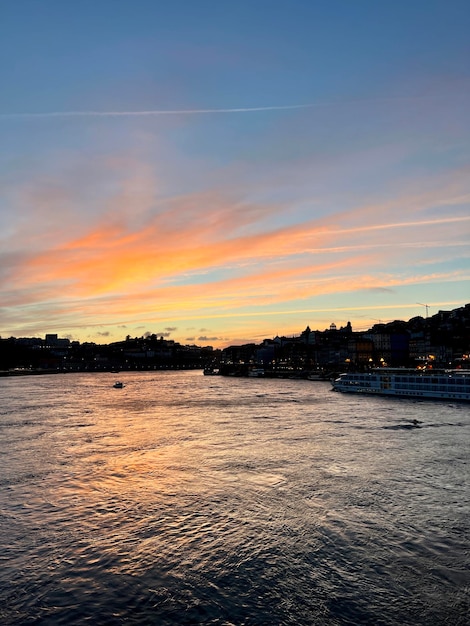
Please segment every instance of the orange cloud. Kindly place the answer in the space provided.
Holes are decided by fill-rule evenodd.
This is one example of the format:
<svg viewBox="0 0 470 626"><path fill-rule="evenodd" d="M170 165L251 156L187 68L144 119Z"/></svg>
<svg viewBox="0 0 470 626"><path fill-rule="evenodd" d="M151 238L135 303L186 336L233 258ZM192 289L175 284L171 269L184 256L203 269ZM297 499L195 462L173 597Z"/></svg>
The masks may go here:
<svg viewBox="0 0 470 626"><path fill-rule="evenodd" d="M30 203L30 218L26 226L23 220L7 243L1 277L3 307L9 307L4 317L10 327L22 318L31 322L39 315L53 323L71 324L122 323L154 319L197 319L244 315L269 314L270 306L275 315L282 307L323 295L353 292L363 289L465 279L465 271L419 273L413 269L431 262L438 246L444 259L456 258L456 249L464 250L469 217L456 210L466 200L468 185L462 171L435 183L431 190L408 192L380 202L358 203L356 207L337 211L325 217L289 220L289 205L251 202L232 190L202 192L165 198L149 167L141 170L129 159L130 175L101 197L93 197L93 207L77 217L81 194L64 185L42 184L37 195L32 185L21 198L22 207ZM118 173L122 164L112 163Z"/></svg>
<svg viewBox="0 0 470 626"><path fill-rule="evenodd" d="M375 248L389 243L389 230L396 231L396 246L411 245L418 227L422 238L428 230L449 237L470 219L466 216L361 224L347 227L325 223L332 220L315 220L253 234L233 236L231 229L235 224L238 229L257 223L258 218L269 213L270 207L230 204L222 199L205 194L200 198L194 196L171 202L171 208L158 213L136 229L123 217L103 219L85 235L55 247L49 251L25 257L12 279L23 286L56 283L81 296L93 296L125 290L134 291L145 285L154 288L182 274L201 273L229 267L239 267L242 275L246 272L253 273L261 262L268 265L281 262L288 267L283 271L291 274L300 273L298 257L304 254L349 254L347 263L351 265L356 252L370 250L374 255L374 262L380 266L380 256ZM382 220L387 213L375 206L375 214ZM267 282L279 278L270 271L264 277ZM369 217L372 210L359 208L359 216L365 211ZM315 271L318 276L325 270L320 265Z"/></svg>

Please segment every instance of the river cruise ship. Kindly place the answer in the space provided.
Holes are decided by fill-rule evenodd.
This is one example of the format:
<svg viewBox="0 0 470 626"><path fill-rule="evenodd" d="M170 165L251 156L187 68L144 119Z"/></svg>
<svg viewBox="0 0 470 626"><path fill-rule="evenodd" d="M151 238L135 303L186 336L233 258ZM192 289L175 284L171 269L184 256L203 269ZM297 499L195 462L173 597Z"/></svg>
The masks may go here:
<svg viewBox="0 0 470 626"><path fill-rule="evenodd" d="M340 374L338 378L332 381L333 390L342 392L401 397L462 401L470 401L470 370L423 370L399 368L378 368L367 372L351 372Z"/></svg>

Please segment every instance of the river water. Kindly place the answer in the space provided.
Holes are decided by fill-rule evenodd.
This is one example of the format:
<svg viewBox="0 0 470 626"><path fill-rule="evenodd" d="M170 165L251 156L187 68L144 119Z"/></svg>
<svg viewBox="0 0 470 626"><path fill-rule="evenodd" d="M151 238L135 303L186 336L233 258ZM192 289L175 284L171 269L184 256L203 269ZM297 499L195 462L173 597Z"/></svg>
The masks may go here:
<svg viewBox="0 0 470 626"><path fill-rule="evenodd" d="M469 526L470 522L469 463L470 405L363 397L331 392L329 382L212 377L193 372L124 373L124 389L113 389L114 374L70 374L0 378L0 623L46 625L193 624L272 625L469 625Z"/></svg>

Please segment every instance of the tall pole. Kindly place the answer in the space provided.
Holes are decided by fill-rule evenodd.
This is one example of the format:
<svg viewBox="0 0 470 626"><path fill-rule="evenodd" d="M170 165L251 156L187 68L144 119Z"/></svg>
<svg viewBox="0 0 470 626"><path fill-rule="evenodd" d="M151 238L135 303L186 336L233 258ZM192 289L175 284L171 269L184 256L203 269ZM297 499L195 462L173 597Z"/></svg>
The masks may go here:
<svg viewBox="0 0 470 626"><path fill-rule="evenodd" d="M429 305L427 304L417 302L417 304L418 304L425 307L426 309L426 318L428 318L428 313Z"/></svg>

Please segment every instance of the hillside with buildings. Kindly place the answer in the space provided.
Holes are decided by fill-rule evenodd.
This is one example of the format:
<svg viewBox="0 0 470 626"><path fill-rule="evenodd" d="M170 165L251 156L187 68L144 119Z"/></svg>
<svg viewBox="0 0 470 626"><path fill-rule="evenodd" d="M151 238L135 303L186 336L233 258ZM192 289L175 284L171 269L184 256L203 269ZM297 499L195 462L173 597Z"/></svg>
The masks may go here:
<svg viewBox="0 0 470 626"><path fill-rule="evenodd" d="M415 317L406 322L398 320L387 323L378 323L365 332L355 332L349 322L339 329L333 322L329 328L322 331L306 328L298 337L278 337L264 340L261 345L249 344L242 346L232 346L222 351L221 362L221 372L237 369L242 373L253 365L263 368L267 375L270 371L294 370L307 373L318 370L328 372L350 369L365 369L378 366L413 367L424 364L445 368L470 367L470 304L450 311L440 311L431 317Z"/></svg>
<svg viewBox="0 0 470 626"><path fill-rule="evenodd" d="M440 311L429 318L418 316L406 321L396 321L376 324L366 331L356 332L349 322L338 328L334 323L326 330L312 330L308 327L296 336L278 336L260 343L231 346L221 350L193 345L185 345L154 335L135 338L127 337L122 341L104 345L75 342L50 333L43 338L0 338L0 370L5 374L92 371L114 371L160 369L204 369L228 374L247 375L254 370L270 375L293 375L306 376L320 372L328 373L348 369L365 369L377 366L416 366L426 364L433 367L464 368L470 367L470 303L450 311Z"/></svg>

